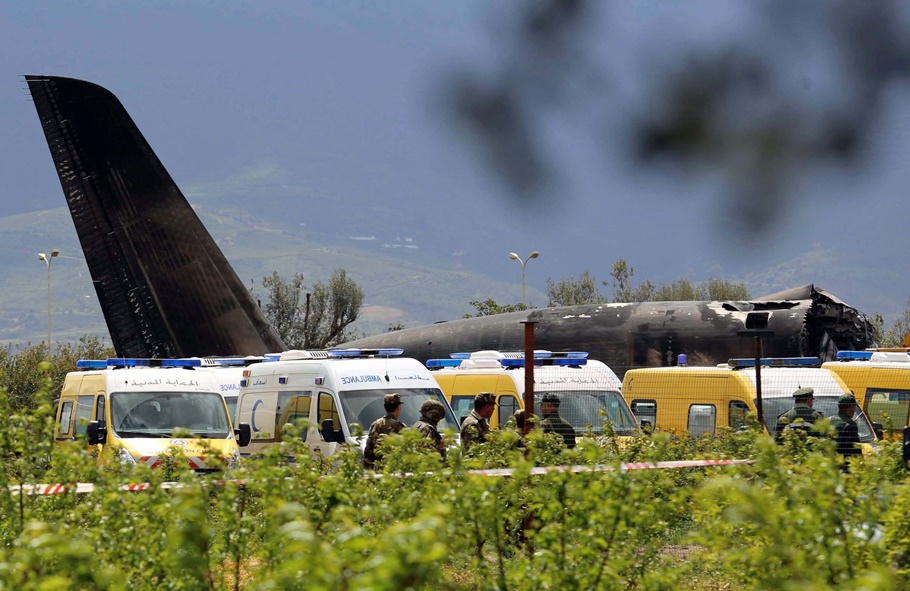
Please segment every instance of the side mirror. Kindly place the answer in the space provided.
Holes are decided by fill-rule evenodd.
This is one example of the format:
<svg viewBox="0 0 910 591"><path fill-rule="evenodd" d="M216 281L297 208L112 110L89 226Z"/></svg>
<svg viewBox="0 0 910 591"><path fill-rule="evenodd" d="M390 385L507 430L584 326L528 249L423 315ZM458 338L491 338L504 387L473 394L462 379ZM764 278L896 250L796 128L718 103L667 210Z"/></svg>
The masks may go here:
<svg viewBox="0 0 910 591"><path fill-rule="evenodd" d="M321 423L321 434L323 439L328 443L334 442L339 443L344 443L344 438L342 430L334 431L334 424L332 419L324 419Z"/></svg>
<svg viewBox="0 0 910 591"><path fill-rule="evenodd" d="M105 425L98 421L90 421L87 426L87 434L89 445L105 444L106 442L107 430Z"/></svg>
<svg viewBox="0 0 910 591"><path fill-rule="evenodd" d="M910 462L910 426L905 426L903 429L903 436L902 455L904 463Z"/></svg>
<svg viewBox="0 0 910 591"><path fill-rule="evenodd" d="M642 420L640 423L641 429L647 434L651 434L653 430L652 424L651 421L647 420Z"/></svg>
<svg viewBox="0 0 910 591"><path fill-rule="evenodd" d="M878 422L872 422L872 429L876 436L877 440L884 440L884 432L883 425Z"/></svg>
<svg viewBox="0 0 910 591"><path fill-rule="evenodd" d="M246 423L240 423L237 429L234 430L235 437L238 442L238 446L244 447L248 446L251 440L251 428L250 424Z"/></svg>

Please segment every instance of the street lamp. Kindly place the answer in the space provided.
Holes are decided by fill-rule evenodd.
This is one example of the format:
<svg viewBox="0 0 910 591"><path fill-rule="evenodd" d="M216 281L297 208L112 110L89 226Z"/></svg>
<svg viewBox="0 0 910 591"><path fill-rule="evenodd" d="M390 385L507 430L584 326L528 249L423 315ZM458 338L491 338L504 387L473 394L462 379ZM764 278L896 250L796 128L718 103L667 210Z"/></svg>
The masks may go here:
<svg viewBox="0 0 910 591"><path fill-rule="evenodd" d="M52 249L49 256L44 253L38 253L38 258L46 263L47 269L47 290L48 296L47 313L48 335L47 341L48 343L48 355L50 355L52 349L51 340L51 291L50 268L51 262L53 258L57 257L59 253L58 249Z"/></svg>
<svg viewBox="0 0 910 591"><path fill-rule="evenodd" d="M525 305L526 301L525 267L528 261L535 258L538 258L540 253L537 251L532 251L524 261L516 253L512 252L508 253L510 259L518 260L521 265L522 271L522 304Z"/></svg>

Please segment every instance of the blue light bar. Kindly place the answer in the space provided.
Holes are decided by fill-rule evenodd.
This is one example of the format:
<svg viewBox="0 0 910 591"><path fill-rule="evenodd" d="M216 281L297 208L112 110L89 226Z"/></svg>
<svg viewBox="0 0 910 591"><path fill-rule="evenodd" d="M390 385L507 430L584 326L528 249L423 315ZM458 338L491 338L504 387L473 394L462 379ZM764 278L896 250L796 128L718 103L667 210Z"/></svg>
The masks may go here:
<svg viewBox="0 0 910 591"><path fill-rule="evenodd" d="M139 358L109 358L106 362L108 366L120 368L129 367L197 367L201 366L201 359L161 359Z"/></svg>
<svg viewBox="0 0 910 591"><path fill-rule="evenodd" d="M77 369L106 369L108 366L107 361L103 360L78 360L76 365Z"/></svg>
<svg viewBox="0 0 910 591"><path fill-rule="evenodd" d="M872 358L873 351L838 351L836 355L836 359L841 360L868 360Z"/></svg>
<svg viewBox="0 0 910 591"><path fill-rule="evenodd" d="M549 358L539 359L538 358L534 359L534 366L552 365L553 366L577 366L586 365L587 360L582 358ZM525 363L524 359L520 358L518 359L503 359L499 360L503 367L524 367Z"/></svg>
<svg viewBox="0 0 910 591"><path fill-rule="evenodd" d="M566 358L575 359L584 359L588 357L588 352L554 352L543 350L535 350L533 354L534 359ZM510 351L506 352L498 352L504 357L514 359L519 358L523 359L526 354L522 351ZM451 353L450 357L454 359L471 359L474 354L465 352L458 352L456 353ZM484 356L485 359L490 357Z"/></svg>
<svg viewBox="0 0 910 591"><path fill-rule="evenodd" d="M761 366L776 367L810 367L819 365L819 357L793 357L791 358L761 358L760 361ZM755 358L737 358L728 360L728 365L735 368L746 368L755 366Z"/></svg>
<svg viewBox="0 0 910 591"><path fill-rule="evenodd" d="M207 366L238 366L251 364L262 360L264 358L256 357L243 358L237 357L217 358L213 358L205 357L200 360Z"/></svg>
<svg viewBox="0 0 910 591"><path fill-rule="evenodd" d="M462 360L460 359L429 359L426 363L426 367L430 369L435 369L449 367L460 367Z"/></svg>
<svg viewBox="0 0 910 591"><path fill-rule="evenodd" d="M331 349L327 351L328 355L332 357L350 357L373 356L397 356L403 354L403 349L397 348L389 348L387 349Z"/></svg>

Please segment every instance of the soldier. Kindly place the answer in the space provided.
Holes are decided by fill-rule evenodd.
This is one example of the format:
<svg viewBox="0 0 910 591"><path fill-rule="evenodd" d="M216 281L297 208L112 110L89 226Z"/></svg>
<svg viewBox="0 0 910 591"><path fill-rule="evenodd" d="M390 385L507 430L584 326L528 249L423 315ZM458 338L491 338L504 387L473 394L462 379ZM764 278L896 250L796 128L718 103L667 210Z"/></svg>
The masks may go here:
<svg viewBox="0 0 910 591"><path fill-rule="evenodd" d="M850 456L861 455L862 451L856 444L859 443L859 436L858 427L853 417L856 411L857 402L852 392L841 396L838 401L838 414L830 418L831 425L835 428L836 432L837 451L846 458Z"/></svg>
<svg viewBox="0 0 910 591"><path fill-rule="evenodd" d="M370 427L363 455L363 463L365 468L372 469L381 458L376 449L381 437L393 433L398 433L406 426L398 420L401 412L402 399L398 393L384 395L383 402L386 414L373 422Z"/></svg>
<svg viewBox="0 0 910 591"><path fill-rule="evenodd" d="M433 441L435 447L445 461L446 455L446 446L442 436L435 426L445 417L445 408L442 403L434 399L428 399L420 406L420 419L414 423L413 428L421 432L423 436Z"/></svg>
<svg viewBox="0 0 910 591"><path fill-rule="evenodd" d="M809 428L818 420L824 417L822 414L812 408L814 401L814 389L810 387L804 387L798 389L793 393L793 397L795 405L793 409L782 414L778 417L776 425L776 439L780 442L783 430L790 425L801 423Z"/></svg>
<svg viewBox="0 0 910 591"><path fill-rule="evenodd" d="M558 414L560 400L558 396L549 392L542 397L541 408L542 419L540 424L545 433L552 432L556 433L562 436L567 447L571 449L576 446L575 431L571 424Z"/></svg>
<svg viewBox="0 0 910 591"><path fill-rule="evenodd" d="M496 399L495 394L488 392L477 393L474 399L474 409L470 414L463 422L461 428L461 441L463 449L466 454L473 442L482 443L486 442L486 437L490 430L488 419L492 416L496 406Z"/></svg>

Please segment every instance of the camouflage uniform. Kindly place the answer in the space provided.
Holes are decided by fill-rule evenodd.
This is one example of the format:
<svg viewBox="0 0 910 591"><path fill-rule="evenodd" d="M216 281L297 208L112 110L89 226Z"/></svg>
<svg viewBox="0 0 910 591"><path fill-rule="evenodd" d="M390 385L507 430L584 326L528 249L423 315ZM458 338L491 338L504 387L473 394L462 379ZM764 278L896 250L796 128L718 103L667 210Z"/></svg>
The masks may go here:
<svg viewBox="0 0 910 591"><path fill-rule="evenodd" d="M424 402L420 409L421 415L419 420L413 424L413 428L417 430L425 437L433 441L435 447L445 461L446 455L446 447L442 436L437 429L436 426L445 416L444 406L437 400L431 399Z"/></svg>
<svg viewBox="0 0 910 591"><path fill-rule="evenodd" d="M540 425L545 433L553 432L562 436L567 447L571 449L576 446L576 435L575 430L570 423L554 412L543 415Z"/></svg>
<svg viewBox="0 0 910 591"><path fill-rule="evenodd" d="M387 412L384 416L376 420L371 424L363 455L363 463L365 468L370 469L374 469L376 462L382 458L377 452L377 446L381 437L385 435L399 433L405 426L402 422L398 421L393 412Z"/></svg>
<svg viewBox="0 0 910 591"><path fill-rule="evenodd" d="M838 403L839 410L838 414L830 418L831 425L835 428L836 432L837 452L846 457L849 456L861 455L862 452L858 445L859 441L859 434L857 424L853 418L852 414L848 414L845 407L856 404L855 398L852 394L848 394L841 397Z"/></svg>
<svg viewBox="0 0 910 591"><path fill-rule="evenodd" d="M800 422L810 427L818 420L825 417L821 413L813 409L806 403L808 399L814 396L814 390L811 388L801 388L794 392L793 396L795 403L794 408L778 417L775 428L775 437L779 442L783 432L789 425L793 425Z"/></svg>
<svg viewBox="0 0 910 591"><path fill-rule="evenodd" d="M487 392L483 392L476 395L474 401L474 409L467 418L463 421L460 434L463 451L466 453L473 442L482 443L486 442L486 437L490 430L489 422L477 411L490 404L496 405L496 399L495 394Z"/></svg>

